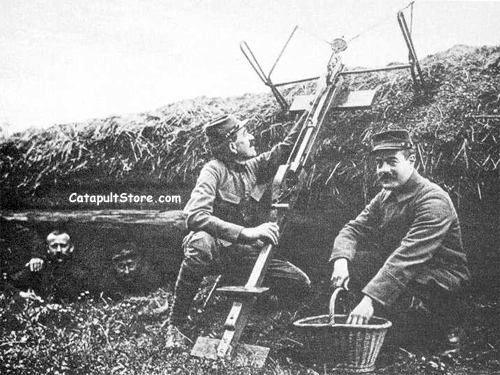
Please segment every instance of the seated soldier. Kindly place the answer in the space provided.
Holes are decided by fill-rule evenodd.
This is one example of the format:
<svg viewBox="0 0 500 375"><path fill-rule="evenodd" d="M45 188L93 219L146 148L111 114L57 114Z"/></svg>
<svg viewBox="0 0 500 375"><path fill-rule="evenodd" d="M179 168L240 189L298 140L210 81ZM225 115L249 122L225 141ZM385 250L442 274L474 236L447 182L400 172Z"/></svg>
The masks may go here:
<svg viewBox="0 0 500 375"><path fill-rule="evenodd" d="M422 324L416 327L438 336L429 338L428 344L439 342L443 354L457 353L464 333L460 327L463 319L462 292L469 279L466 255L463 249L459 219L449 195L441 188L420 175L415 168L415 149L407 130L391 130L374 135L372 139L373 147L371 153L375 160L377 176L383 188L354 220L349 221L336 237L330 259L333 266L332 281L334 287L342 286L350 276L349 267L356 274L355 255L364 248L380 254L385 262L362 290L363 298L350 314L347 322L354 324L367 324L374 313L381 315L385 314L396 323L394 328L405 328L405 316L411 315L413 319L406 319L407 324L419 317ZM423 337L418 337L420 343Z"/></svg>
<svg viewBox="0 0 500 375"><path fill-rule="evenodd" d="M119 252L115 253L112 258L114 269L119 280L123 282L123 284L134 286L136 280L139 274L140 268L141 258L137 250L137 247L135 243L131 242L118 246Z"/></svg>
<svg viewBox="0 0 500 375"><path fill-rule="evenodd" d="M183 241L184 259L179 270L167 331L167 347L171 348L186 345L186 338L181 331L188 320L189 310L203 278L208 275L220 274L241 280L239 285L244 285L249 276L262 247L267 243L278 245L279 226L268 218L271 201L269 191L270 184L280 164L285 163L298 135L298 122L285 139L267 152L257 155L254 136L246 129L246 121L238 121L234 115L226 115L216 119L205 128L207 141L214 158L203 167L185 209L187 227L191 231ZM310 281L307 275L299 268L287 261L279 259L271 259L265 279L265 283L272 287L273 291L294 300L310 290Z"/></svg>
<svg viewBox="0 0 500 375"><path fill-rule="evenodd" d="M153 269L149 261L145 257L143 253L137 246L136 242L125 242L116 244L112 248L112 261L113 267L112 280L109 284L102 287L113 297L123 297L133 294L138 294L153 290L161 285L160 277L157 271Z"/></svg>
<svg viewBox="0 0 500 375"><path fill-rule="evenodd" d="M28 292L20 295L30 298L36 298L38 294L43 299L58 301L75 298L83 289L80 285L82 275L77 275L78 267L75 267L73 256L74 246L68 233L64 231L54 230L47 237L47 247L45 252L42 256L32 257L31 261L26 264L26 268L14 274L11 278L11 282L18 287L21 286L28 287ZM32 272L31 264L41 264L41 268L35 268Z"/></svg>

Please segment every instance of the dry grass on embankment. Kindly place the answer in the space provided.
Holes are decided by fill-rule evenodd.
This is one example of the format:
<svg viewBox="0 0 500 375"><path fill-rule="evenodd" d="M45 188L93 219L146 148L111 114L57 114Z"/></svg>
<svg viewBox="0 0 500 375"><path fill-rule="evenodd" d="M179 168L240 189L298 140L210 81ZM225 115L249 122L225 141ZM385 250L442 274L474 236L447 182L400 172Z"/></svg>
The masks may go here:
<svg viewBox="0 0 500 375"><path fill-rule="evenodd" d="M315 172L311 179L312 194L362 200L372 184L363 177L366 167L365 147L371 134L382 129L396 127L409 129L419 143L418 156L421 171L442 183L456 199L471 194L482 200L496 186L500 164L500 111L499 67L493 60L500 49L496 47L476 48L457 46L448 51L425 58L422 64L428 90L427 94L414 94L409 74L401 71L363 75L350 82L350 88L378 88L377 104L370 110L345 113L331 113L317 157ZM30 130L0 144L1 174L1 189L14 198L41 196L52 188L62 188L84 184L97 186L106 181L124 181L146 189L149 185L174 186L191 186L197 173L208 157L201 126L215 116L229 112L251 119L250 127L257 133L261 150L267 149L280 138L289 127L291 119L281 114L271 94L249 95L226 99L201 97L168 105L155 111L128 117L117 116L75 124L58 125L44 131ZM304 91L307 87L297 86L287 91L289 100L295 93ZM360 191L353 198L352 191Z"/></svg>
<svg viewBox="0 0 500 375"><path fill-rule="evenodd" d="M492 258L498 258L498 229L500 225L497 210L500 205L500 69L499 65L500 47L474 47L456 46L449 50L426 58L421 63L428 91L417 93L413 90L411 77L405 70L363 75L347 82L350 89L378 89L376 103L371 110L348 112L330 112L318 150L313 171L298 208L309 208L313 214L320 209L336 210L338 220L343 222L357 213L377 190L366 153L370 136L377 131L389 128L406 128L418 143L417 156L420 171L440 184L449 192L457 207L464 227L464 239L479 269ZM68 208L68 192L108 193L113 188L135 193L182 192L184 202L199 171L208 158L202 128L212 117L225 113L234 113L241 118L251 118L250 127L257 136L257 143L261 151L267 150L283 136L292 123L291 118L282 113L272 95L268 93L223 99L202 97L171 104L154 111L127 117L116 116L77 124L58 125L44 131L30 130L0 143L0 208L38 207ZM310 90L310 85L297 85L284 92L290 101L295 94Z"/></svg>

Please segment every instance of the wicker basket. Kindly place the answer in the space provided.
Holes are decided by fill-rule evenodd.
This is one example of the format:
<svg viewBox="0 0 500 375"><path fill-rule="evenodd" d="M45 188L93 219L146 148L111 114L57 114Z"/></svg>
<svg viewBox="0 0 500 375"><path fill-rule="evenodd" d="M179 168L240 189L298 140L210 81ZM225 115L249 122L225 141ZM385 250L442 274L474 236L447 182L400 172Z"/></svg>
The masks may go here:
<svg viewBox="0 0 500 375"><path fill-rule="evenodd" d="M334 364L338 367L347 370L358 373L365 372L369 372L375 370L375 362L383 343L386 334L392 323L385 319L378 317L371 317L369 324L363 325L358 325L346 324L347 315L343 314L331 314L305 318L294 322L296 329L306 343L308 348L317 358L325 363ZM330 323L333 316L335 323Z"/></svg>

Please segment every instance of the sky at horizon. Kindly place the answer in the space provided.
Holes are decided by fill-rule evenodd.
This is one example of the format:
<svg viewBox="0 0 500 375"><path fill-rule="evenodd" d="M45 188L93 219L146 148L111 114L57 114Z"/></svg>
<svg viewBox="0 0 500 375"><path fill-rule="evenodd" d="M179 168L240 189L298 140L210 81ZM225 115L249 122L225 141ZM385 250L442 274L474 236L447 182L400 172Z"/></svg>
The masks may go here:
<svg viewBox="0 0 500 375"><path fill-rule="evenodd" d="M79 122L87 119L150 111L176 101L200 96L225 97L240 95L249 92L267 92L267 88L262 84L239 50L239 42L246 39L267 73L294 26L299 25L299 30L272 77L277 81L320 74L330 53L327 42L341 36L351 42L343 57L347 66L381 66L393 62L405 62L407 54L396 20L396 11L407 6L410 1L392 0L349 0L343 1L321 0L259 0L238 2L229 0L142 0L3 0L0 5L0 125L8 123L13 131L62 123ZM406 20L412 24L412 34L419 58L448 49L457 44L477 46L500 45L500 1L457 1L415 0L414 7L405 9Z"/></svg>

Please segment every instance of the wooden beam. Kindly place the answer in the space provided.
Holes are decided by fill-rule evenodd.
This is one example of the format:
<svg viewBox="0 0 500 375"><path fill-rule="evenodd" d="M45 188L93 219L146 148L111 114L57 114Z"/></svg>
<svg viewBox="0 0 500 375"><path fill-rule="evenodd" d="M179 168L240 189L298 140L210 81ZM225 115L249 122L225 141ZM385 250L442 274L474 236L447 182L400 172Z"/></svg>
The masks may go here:
<svg viewBox="0 0 500 375"><path fill-rule="evenodd" d="M186 230L185 218L183 212L179 210L162 211L158 210L88 210L66 211L37 210L17 211L7 211L1 210L0 215L6 219L23 222L71 223L104 223L121 225L126 224L142 224L162 226L171 226L181 230Z"/></svg>

